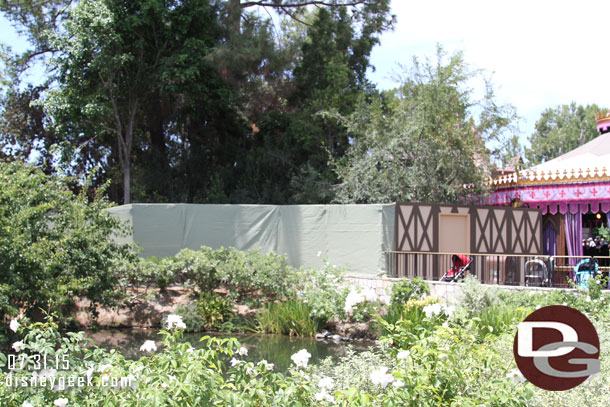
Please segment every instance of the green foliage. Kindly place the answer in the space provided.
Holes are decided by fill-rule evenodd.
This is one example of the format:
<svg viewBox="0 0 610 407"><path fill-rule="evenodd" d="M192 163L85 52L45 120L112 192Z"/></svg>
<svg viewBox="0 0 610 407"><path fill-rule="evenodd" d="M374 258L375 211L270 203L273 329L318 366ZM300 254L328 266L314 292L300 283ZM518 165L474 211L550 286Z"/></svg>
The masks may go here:
<svg viewBox="0 0 610 407"><path fill-rule="evenodd" d="M26 402L38 407L54 405L54 401L63 398L68 399L68 406L90 406L95 405L107 407L165 406L192 406L207 405L268 407L282 405L298 407L314 406L312 384L298 370L290 377L275 373L272 366L262 361L257 363L241 362L229 369L225 364L228 359L235 356L240 345L235 338L223 339L203 337L204 346L200 349L193 349L188 343L180 342L182 330L162 331L162 349L146 353L139 360L129 361L115 351L108 352L85 341L82 333L69 333L63 336L52 321L42 324L26 324L24 320L20 334L24 335L22 355L47 354L49 362L54 365L56 355L62 366L67 362L67 368L54 371L43 371L33 365L34 359L28 358L29 364L25 370L12 370L13 378L31 378L33 372L54 376L56 383L65 379L66 388L46 386L12 388L8 386L0 386L0 404L9 407L21 407ZM67 386L69 376L85 377L85 386ZM3 368L0 378L4 383L9 373ZM0 354L1 366L6 367L6 355ZM87 377L91 377L91 385L87 384ZM120 381L114 387L113 378Z"/></svg>
<svg viewBox="0 0 610 407"><path fill-rule="evenodd" d="M55 147L62 166L66 171L78 172L93 162L104 168L103 179L111 179L115 185L123 187L123 201L130 204L132 179L137 181L134 190L134 198L186 201L207 200L206 190L228 162L218 157L224 154L233 165L236 152L216 144L217 137L225 137L238 144L237 139L245 135L246 129L231 105L231 90L206 59L223 35L217 20L217 6L205 0L159 2L152 0L96 0L75 3L68 11L62 28L49 32L49 42L55 52L49 64L53 88L45 91L38 103L45 105L46 123L59 138ZM206 126L190 126L189 122L206 123ZM185 173L196 173L198 177L184 177Z"/></svg>
<svg viewBox="0 0 610 407"><path fill-rule="evenodd" d="M410 349L409 358L399 364L395 377L406 384L385 397L397 405L406 406L477 406L481 405L498 406L526 406L532 394L531 385L516 384L507 376L508 368L492 343L477 344L475 336L464 329L457 327L446 327L439 326L428 335L419 339Z"/></svg>
<svg viewBox="0 0 610 407"><path fill-rule="evenodd" d="M249 117L258 130L245 146L248 150L243 155L240 182L234 196L242 201L278 203L328 203L333 197L333 185L338 181L328 158L341 158L349 145L348 134L344 127L322 113L330 111L348 115L353 112L358 101L375 93L373 85L368 82L365 75L370 65L369 60L372 49L379 41L379 35L393 23L388 0L365 1L360 7L317 7L309 15L307 10L295 15L291 10L290 15L308 23L307 27L288 31L296 46L284 70L265 76L265 80L256 83L278 84L277 78L285 79L275 91L278 98L262 97L257 104L259 108ZM268 73L279 65L269 63L264 65ZM274 103L273 109L261 109L269 101Z"/></svg>
<svg viewBox="0 0 610 407"><path fill-rule="evenodd" d="M41 86L27 85L8 89L0 98L0 137L0 156L10 160L16 159L33 163L47 174L53 172L53 162L52 145L59 142L57 135L45 127L45 116L42 106L32 103L39 99L41 94L45 89ZM37 137L32 137L33 133ZM95 182L96 173L93 180Z"/></svg>
<svg viewBox="0 0 610 407"><path fill-rule="evenodd" d="M243 361L237 352L241 345L234 339L203 338L204 348L195 350L186 343L179 343L182 331L163 332L162 349L148 354L136 361L125 360L120 354L99 349L85 341L82 334L60 334L52 320L43 324L31 324L23 318L17 334L23 341L23 353L49 352L50 358L69 361L69 369L55 372L56 377L91 374L94 385L61 390L0 386L0 403L10 407L20 407L26 401L36 406L52 405L54 400L64 396L71 404L135 407L141 405L201 405L270 406L285 405L299 407L339 405L377 407L400 406L423 407L486 406L513 407L559 405L570 407L607 405L609 366L602 363L602 372L574 389L564 392L550 392L539 389L515 376L513 353L514 329L527 313L537 307L565 302L592 317L600 338L602 360L610 356L607 344L610 340L608 295L602 294L599 299L591 299L584 290L555 290L551 291L511 290L484 292L478 286L476 295L468 295L468 303L457 303L458 311L448 313L448 306L431 297L409 300L404 306L404 317L383 340L382 346L359 354L348 351L347 355L338 359L329 358L316 365L300 368L291 368L286 376L274 372L274 368L266 361ZM126 377L130 374L136 379L135 388L101 387L103 376ZM284 313L278 320L299 314L301 320L309 314L309 310L298 310L298 301L277 312ZM372 382L381 367L387 369L386 387ZM477 316L470 316L468 306L477 303ZM31 378L32 370L12 372ZM322 380L326 383L326 395L321 402ZM0 354L0 367L5 367L6 355ZM7 372L4 368L0 374L0 383L6 379ZM272 345L268 352L277 352L278 345ZM417 329L406 330L407 325L418 325Z"/></svg>
<svg viewBox="0 0 610 407"><path fill-rule="evenodd" d="M294 269L287 265L285 256L274 253L263 254L259 249L253 249L246 252L231 248L222 248L213 253L218 264L218 274L223 285L230 290L230 295L238 300L248 296L261 296L272 299L295 296L294 286L296 275Z"/></svg>
<svg viewBox="0 0 610 407"><path fill-rule="evenodd" d="M219 287L220 283L220 279L218 269L219 261L215 251L203 245L199 251L195 251L187 248L182 250L173 257L165 259L167 268L167 273L173 277L173 282L188 282L193 284L202 292L207 292Z"/></svg>
<svg viewBox="0 0 610 407"><path fill-rule="evenodd" d="M233 316L233 306L231 300L215 292L202 292L198 301L197 302L197 308L204 321L204 327L207 329L219 329L223 323L230 321Z"/></svg>
<svg viewBox="0 0 610 407"><path fill-rule="evenodd" d="M56 171L52 164L59 164L64 172L78 175L97 165L101 168L94 185L111 181L110 193L113 201L275 203L331 201L336 177L329 163L329 151L334 158L342 157L349 143L345 129L318 114L322 109L351 114L356 100L376 92L364 75L370 67L370 55L382 32L393 25L389 0L327 1L311 9L308 2L286 1L263 2L210 1L102 0L73 2L58 0L44 2L1 0L0 9L31 43L32 49L16 57L0 50L10 69L0 80L11 87L1 102L0 128L6 136L0 143L11 157L35 157L47 171ZM17 75L38 57L49 67L40 87L25 90ZM278 12L279 19L268 16L269 7Z"/></svg>
<svg viewBox="0 0 610 407"><path fill-rule="evenodd" d="M474 324L474 331L477 332L479 338L483 338L487 335L500 335L506 332L510 333L514 332L514 329L519 322L523 321L530 312L526 309L521 307L515 308L514 306L502 305L495 305L495 306L485 309L479 314L470 319Z"/></svg>
<svg viewBox="0 0 610 407"><path fill-rule="evenodd" d="M402 306L412 299L419 299L426 295L431 294L427 283L420 277L417 277L412 279L403 279L397 282L392 285L392 290L391 303L400 305Z"/></svg>
<svg viewBox="0 0 610 407"><path fill-rule="evenodd" d="M395 324L398 320L402 318L405 308L405 304L412 300L416 300L430 294L429 286L420 276L412 279L402 279L398 282L392 283L392 292L390 305L387 309L387 311L382 317L384 321L390 324ZM381 324L377 323L377 328L381 330L381 332L387 333Z"/></svg>
<svg viewBox="0 0 610 407"><path fill-rule="evenodd" d="M610 242L610 228L608 227L601 226L595 229L596 235L596 237L603 238L605 238L606 242Z"/></svg>
<svg viewBox="0 0 610 407"><path fill-rule="evenodd" d="M471 276L467 276L461 286L460 305L467 311L469 315L477 315L483 312L485 309L490 308L500 303L499 294L499 289L496 287L481 284L477 279Z"/></svg>
<svg viewBox="0 0 610 407"><path fill-rule="evenodd" d="M426 336L432 328L446 320L448 316L443 305L440 304L440 298L429 296L422 299L413 299L408 301L403 307L398 319L395 321L391 319L377 318L377 325L383 336L382 341L386 342L394 346L405 349L409 348L419 338ZM426 314L427 307L437 303L438 310L437 314L430 313Z"/></svg>
<svg viewBox="0 0 610 407"><path fill-rule="evenodd" d="M198 251L187 249L182 250L175 256L161 259L153 258L141 259L133 264L126 270L125 279L129 284L146 286L155 285L162 290L172 284L182 284L196 287L201 292L207 292L221 287L228 290L230 296L234 301L239 302L247 298L252 301L256 299L272 299L294 297L295 293L294 286L297 275L294 269L287 265L285 256L281 256L275 253L262 254L259 250L241 251L234 248L223 248L216 250L204 246Z"/></svg>
<svg viewBox="0 0 610 407"><path fill-rule="evenodd" d="M610 297L600 289L604 287L596 283L596 285L592 285L585 289L580 288L574 289L556 289L546 292L522 291L498 291L498 301L504 304L513 306L513 308L522 307L532 311L537 307L542 307L552 305L565 305L576 309L584 313L594 320L605 318L605 312L610 305ZM600 281L601 278L592 281ZM594 298L597 294L600 297Z"/></svg>
<svg viewBox="0 0 610 407"><path fill-rule="evenodd" d="M347 389L354 388L358 389L362 392L375 397L382 395L388 390L373 384L370 379L371 373L380 366L385 366L392 370L396 367L396 360L386 348L372 348L371 350L363 352L355 352L349 347L345 355L337 359L333 358L327 358L323 360L318 364L312 367L311 375L312 379L312 383L318 383L321 378L328 377L332 377L335 383L334 389Z"/></svg>
<svg viewBox="0 0 610 407"><path fill-rule="evenodd" d="M608 277L600 273L593 279L588 280L587 283L588 298L591 300L599 300L603 294L602 290L608 288Z"/></svg>
<svg viewBox="0 0 610 407"><path fill-rule="evenodd" d="M311 317L319 321L322 327L328 321L333 319L340 320L345 319L345 302L349 289L345 287L343 277L345 272L345 268L333 266L325 259L322 268L312 268L302 269L298 274L297 283L298 297L308 304L311 309Z"/></svg>
<svg viewBox="0 0 610 407"><path fill-rule="evenodd" d="M197 303L189 303L191 304L177 306L174 311L174 314L179 315L182 319L186 326L185 332L201 332L205 330L206 326L206 322L199 308Z"/></svg>
<svg viewBox="0 0 610 407"><path fill-rule="evenodd" d="M311 316L312 310L308 303L294 299L283 302L267 304L260 310L256 317L259 332L289 335L292 336L313 336L318 332L318 328L322 326L319 320Z"/></svg>
<svg viewBox="0 0 610 407"><path fill-rule="evenodd" d="M529 163L533 165L550 160L574 149L597 137L595 114L600 111L600 107L593 105L581 106L573 102L569 105L562 105L552 109L546 109L542 114L540 119L536 122L535 131L529 138L531 147L525 150Z"/></svg>
<svg viewBox="0 0 610 407"><path fill-rule="evenodd" d="M415 312L422 311L422 304L432 305L439 304L437 299L428 298L423 300L411 300L407 312L412 314L408 317L413 321L420 317L425 324L420 335L414 336L401 326L391 329L394 333L381 339L386 343L393 343L396 348L381 348L381 352L366 352L360 355L349 354L337 364L327 360L312 369L313 383L330 376L334 381L335 397L341 406L477 406L481 405L498 406L526 406L534 393L533 385L514 382L509 372L514 362L507 363L506 349L512 352L512 334L501 336L486 336L482 339L462 320L445 319L445 314L415 317ZM372 377L380 367L385 367L392 383L384 387L372 384Z"/></svg>
<svg viewBox="0 0 610 407"><path fill-rule="evenodd" d="M384 335L388 333L384 329L384 324L380 322L380 319L389 324L396 324L396 322L402 318L404 307L404 303L403 305L399 305L392 303L387 309L385 314L381 315L377 315L375 318L375 326L378 331L383 333Z"/></svg>
<svg viewBox="0 0 610 407"><path fill-rule="evenodd" d="M421 63L415 59L410 71L405 74L400 87L369 103L364 100L353 115L335 115L347 128L354 141L350 146L345 158L336 162L340 181L336 201L340 203L383 203L401 201L440 202L454 202L468 195L482 191L485 173L481 162L485 162L494 151L486 151L485 142L501 141L509 129L514 117L513 108L496 104L492 86L486 83L487 92L480 101L474 98L467 84L479 74L470 70L460 53L447 57L440 47L435 60ZM474 185L473 189L465 189L464 184Z"/></svg>
<svg viewBox="0 0 610 407"><path fill-rule="evenodd" d="M350 321L355 322L366 322L372 319L376 315L380 312L382 305L379 301L365 301L356 305L353 311L349 317Z"/></svg>
<svg viewBox="0 0 610 407"><path fill-rule="evenodd" d="M40 171L19 162L0 164L0 276L0 315L15 316L22 310L32 317L41 309L67 315L76 295L90 299L92 311L98 303L107 306L116 305L122 294L117 285L119 274L127 262L136 259L132 246L118 244L112 238L126 234L127 228L104 210L111 205L102 196L102 191L96 191L92 200L87 197L88 184L82 185L80 195L75 195L69 188L77 185L75 179L46 176Z"/></svg>

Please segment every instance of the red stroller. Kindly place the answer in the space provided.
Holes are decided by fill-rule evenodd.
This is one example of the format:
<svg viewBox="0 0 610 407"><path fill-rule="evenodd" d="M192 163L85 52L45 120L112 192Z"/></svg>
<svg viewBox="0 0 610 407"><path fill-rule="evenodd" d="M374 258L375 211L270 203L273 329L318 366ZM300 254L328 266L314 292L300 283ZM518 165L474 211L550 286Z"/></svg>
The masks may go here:
<svg viewBox="0 0 610 407"><path fill-rule="evenodd" d="M470 265L473 260L472 258L464 255L456 255L458 254L452 256L452 260L453 266L441 277L440 281L451 282L456 282L464 279L466 270L470 270Z"/></svg>

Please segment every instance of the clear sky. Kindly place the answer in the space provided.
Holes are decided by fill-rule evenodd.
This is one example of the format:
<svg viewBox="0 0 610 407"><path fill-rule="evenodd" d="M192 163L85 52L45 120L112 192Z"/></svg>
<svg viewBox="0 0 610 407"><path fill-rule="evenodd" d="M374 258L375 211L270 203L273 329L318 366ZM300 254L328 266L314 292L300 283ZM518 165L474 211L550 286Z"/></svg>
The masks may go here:
<svg viewBox="0 0 610 407"><path fill-rule="evenodd" d="M610 40L610 1L514 0L509 2L492 0L434 0L418 1L392 0L392 9L397 18L396 29L381 36L381 44L374 49L371 60L377 71L368 76L383 90L397 85L391 78L392 72L400 71L397 64L409 65L413 57L434 57L437 43L450 53L461 49L464 53L466 62L478 69L483 69L491 76L499 102L512 104L521 118L520 124L522 141L533 131L534 125L543 110L572 102L585 105L595 103L604 107L610 107L610 78L605 78L610 64L610 50L607 45ZM0 41L19 49L24 45L17 38L7 21L0 17Z"/></svg>
<svg viewBox="0 0 610 407"><path fill-rule="evenodd" d="M498 101L514 105L520 117L521 136L522 140L531 133L543 110L572 102L585 105L595 103L603 107L610 107L610 79L607 75L610 64L610 1L579 1L515 0L511 1L479 0L436 0L416 1L392 0L392 9L397 18L396 29L381 36L381 44L372 53L372 64L378 69L369 77L382 88L392 88L395 84L390 78L392 72L397 70L397 63L408 65L414 57L434 57L437 42L449 52L462 49L467 63L491 74Z"/></svg>

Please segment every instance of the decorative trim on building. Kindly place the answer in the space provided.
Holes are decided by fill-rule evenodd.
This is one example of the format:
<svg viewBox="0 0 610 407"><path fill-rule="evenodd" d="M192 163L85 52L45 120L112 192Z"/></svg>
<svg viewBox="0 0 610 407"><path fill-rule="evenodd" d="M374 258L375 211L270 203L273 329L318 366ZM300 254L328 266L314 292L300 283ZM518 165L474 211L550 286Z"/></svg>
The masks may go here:
<svg viewBox="0 0 610 407"><path fill-rule="evenodd" d="M537 172L528 170L500 176L495 178L488 178L487 185L493 189L520 186L549 185L576 183L585 183L605 181L610 181L610 169L605 166L601 168L595 167L568 171L564 169L562 173L558 170L541 171Z"/></svg>
<svg viewBox="0 0 610 407"><path fill-rule="evenodd" d="M518 200L532 207L540 208L543 214L549 213L554 214L558 213L565 214L569 210L573 213L581 212L582 213L602 211L606 213L610 211L610 182L597 182L599 183L580 184L525 186L517 188L507 188L497 189L487 196L483 203L489 205L508 205Z"/></svg>

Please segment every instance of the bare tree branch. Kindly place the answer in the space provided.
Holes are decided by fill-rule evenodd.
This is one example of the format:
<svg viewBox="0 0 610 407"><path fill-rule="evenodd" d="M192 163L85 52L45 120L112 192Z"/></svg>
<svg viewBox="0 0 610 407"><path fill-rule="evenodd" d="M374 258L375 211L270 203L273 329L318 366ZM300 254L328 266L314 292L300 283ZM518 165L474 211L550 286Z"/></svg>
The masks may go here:
<svg viewBox="0 0 610 407"><path fill-rule="evenodd" d="M257 1L250 1L240 4L241 9L256 6L279 8L285 9L288 8L298 8L311 5L324 6L328 7L339 6L356 6L366 4L368 0L358 0L347 2L334 2L319 0L309 0L301 1L293 3L283 3L280 1L270 1L261 0Z"/></svg>
<svg viewBox="0 0 610 407"><path fill-rule="evenodd" d="M295 15L287 10L283 10L288 16L297 22L302 24L306 26L312 27L312 24L310 24L300 19Z"/></svg>

